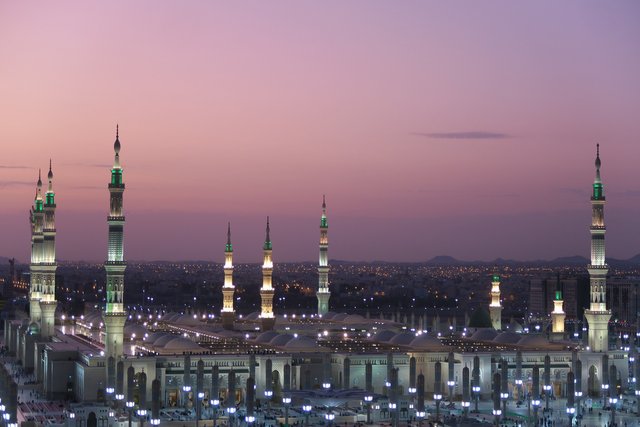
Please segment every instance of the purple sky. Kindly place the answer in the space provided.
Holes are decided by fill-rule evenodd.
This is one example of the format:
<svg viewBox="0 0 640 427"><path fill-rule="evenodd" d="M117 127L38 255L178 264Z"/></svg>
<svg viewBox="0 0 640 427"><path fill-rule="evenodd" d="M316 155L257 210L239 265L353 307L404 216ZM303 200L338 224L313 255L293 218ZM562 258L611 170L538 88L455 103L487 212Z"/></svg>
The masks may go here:
<svg viewBox="0 0 640 427"><path fill-rule="evenodd" d="M33 198L37 169L53 158L58 207L58 259L105 259L108 183L116 121L120 124L122 163L125 171L126 255L128 259L222 259L227 220L231 220L237 261L260 262L265 216L271 215L274 261L314 260L317 256L318 228L322 193L327 194L331 259L420 261L442 253L465 259L521 258L530 259L589 253L589 190L594 174L595 142L601 142L606 199L608 255L625 259L640 252L640 143L640 50L640 5L637 1L435 2L394 1L262 2L157 1L63 2L50 3L0 2L0 116L2 149L0 160L0 254L27 260L30 245L27 213Z"/></svg>

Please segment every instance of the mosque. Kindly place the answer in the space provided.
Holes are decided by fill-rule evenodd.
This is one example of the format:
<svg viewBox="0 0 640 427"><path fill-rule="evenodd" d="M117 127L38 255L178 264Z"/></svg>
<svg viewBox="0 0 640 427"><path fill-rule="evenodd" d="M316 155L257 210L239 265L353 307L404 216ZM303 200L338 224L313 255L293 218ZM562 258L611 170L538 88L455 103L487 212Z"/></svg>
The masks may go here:
<svg viewBox="0 0 640 427"><path fill-rule="evenodd" d="M468 409L472 401L491 399L495 374L501 375L500 399L504 402L531 397L540 405L540 397L574 395L600 396L609 389L620 391L631 386L636 375L635 347L629 352L609 346L608 325L611 314L606 305L607 265L605 261L604 190L600 175L601 163L598 148L592 198L590 285L590 307L586 314L589 326L587 343L578 343L565 337L562 292L556 292L550 334L523 333L503 328L500 278L494 274L490 285L491 305L475 312L464 333L434 334L422 321L371 319L358 315L330 312L327 206L323 197L320 227L317 302L317 312L301 316L278 314L274 307L272 244L268 217L263 248L261 312L240 318L234 311L233 246L229 225L225 250L222 315L213 319L180 313L140 314L127 311L124 299L124 179L120 158L121 144L116 131L114 162L109 182L108 255L106 262L106 301L103 310L85 313L80 319L64 319L55 301L56 239L55 214L56 206L51 163L46 194L42 195L42 179L38 179L35 200L28 217L31 225L31 250L29 302L30 313L5 321L4 342L27 372L33 372L45 398L101 403L106 407L142 414L154 424L159 424L159 407L192 407L200 417L215 413L213 409L245 406L249 423L254 402L281 402L283 397L292 396L295 403L318 399L333 399L347 392L366 403L377 402L378 411L390 411L403 416L424 412L424 400L456 400Z"/></svg>

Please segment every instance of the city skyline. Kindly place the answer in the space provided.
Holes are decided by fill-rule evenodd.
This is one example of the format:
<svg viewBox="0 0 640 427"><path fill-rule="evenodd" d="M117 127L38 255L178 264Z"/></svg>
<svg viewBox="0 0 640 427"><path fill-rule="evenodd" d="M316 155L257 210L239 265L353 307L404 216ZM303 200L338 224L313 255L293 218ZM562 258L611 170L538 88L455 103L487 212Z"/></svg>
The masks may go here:
<svg viewBox="0 0 640 427"><path fill-rule="evenodd" d="M8 102L0 105L5 151L0 164L0 188L3 198L0 255L29 259L27 218L39 167L45 171L52 157L57 197L58 257L64 260L105 260L108 180L116 122L120 124L124 175L127 183L125 252L128 260L191 259L223 261L228 220L232 222L236 262L260 262L266 215L271 217L274 262L316 260L322 195L326 194L331 237L330 258L351 260L424 261L444 253L460 259L550 259L561 256L588 255L589 196L596 142L600 143L607 196L608 255L625 259L639 253L637 146L633 144L640 128L634 115L640 105L640 89L635 81L640 65L634 44L640 34L635 22L640 7L630 1L604 6L595 2L556 4L548 2L515 6L504 2L463 6L410 3L394 8L388 3L352 3L321 7L291 3L247 8L196 3L179 8L168 3L127 5L118 2L108 5L45 6L36 12L23 4L2 4L3 17L0 46L12 65L0 70L0 84Z"/></svg>

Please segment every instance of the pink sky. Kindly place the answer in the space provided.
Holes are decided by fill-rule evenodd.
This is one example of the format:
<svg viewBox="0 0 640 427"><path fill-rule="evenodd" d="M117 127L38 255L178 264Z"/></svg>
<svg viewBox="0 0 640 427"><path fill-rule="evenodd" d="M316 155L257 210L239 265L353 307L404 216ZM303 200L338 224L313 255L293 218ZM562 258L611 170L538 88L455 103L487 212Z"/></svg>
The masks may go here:
<svg viewBox="0 0 640 427"><path fill-rule="evenodd" d="M35 4L27 2L0 2L0 114L2 149L0 160L0 254L28 260L29 234L26 217L33 196L37 170L53 158L58 207L58 258L104 260L106 253L109 166L113 160L114 125L119 122L125 175L126 255L129 259L206 259L221 261L227 220L232 222L237 261L259 263L266 215L272 218L274 257L276 261L316 260L321 196L328 194L331 259L420 261L442 253L466 259L520 258L529 259L589 253L589 196L596 142L602 145L603 175L607 197L608 255L623 258L640 253L640 177L639 160L640 110L640 4L634 1L440 2L387 1L271 2L148 1L62 2Z"/></svg>

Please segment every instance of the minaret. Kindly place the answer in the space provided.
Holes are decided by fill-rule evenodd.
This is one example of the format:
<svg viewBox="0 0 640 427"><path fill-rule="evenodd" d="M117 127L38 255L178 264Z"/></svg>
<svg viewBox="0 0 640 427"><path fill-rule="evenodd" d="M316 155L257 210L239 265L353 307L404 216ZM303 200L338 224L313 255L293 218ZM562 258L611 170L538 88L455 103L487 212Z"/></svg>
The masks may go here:
<svg viewBox="0 0 640 427"><path fill-rule="evenodd" d="M235 289L233 283L233 250L231 240L230 222L228 225L227 242L225 248L224 280L224 284L222 288L223 295L222 322L224 329L233 329L235 316L234 307L234 293Z"/></svg>
<svg viewBox="0 0 640 427"><path fill-rule="evenodd" d="M40 302L42 291L42 282L43 278L42 271L42 267L44 239L44 205L42 197L42 187L41 174L39 170L36 193L34 204L30 214L31 219L32 237L32 244L30 270L30 315L31 321L39 325L41 324L42 316L40 306Z"/></svg>
<svg viewBox="0 0 640 427"><path fill-rule="evenodd" d="M272 244L270 238L270 232L269 217L267 217L266 236L263 248L263 264L262 268L263 274L263 284L260 291L261 299L261 308L262 330L265 331L273 329L275 323L275 319L273 309L273 303L274 291L272 285L272 273L273 269L272 252Z"/></svg>
<svg viewBox="0 0 640 427"><path fill-rule="evenodd" d="M328 228L326 212L326 203L325 198L323 195L322 212L320 227L319 256L318 274L319 280L317 295L318 303L318 315L325 315L329 310L330 291L328 285L328 275L329 271L328 260Z"/></svg>
<svg viewBox="0 0 640 427"><path fill-rule="evenodd" d="M596 171L596 175L593 185L593 193L591 198L592 212L592 223L590 228L591 240L591 262L587 269L590 277L590 308L585 311L585 317L588 323L588 343L591 350L597 352L608 351L608 323L612 312L606 308L606 278L608 271L608 266L605 261L605 243L604 239L606 230L604 219L604 210L605 198L600 173L601 162L599 155L599 144L597 144Z"/></svg>
<svg viewBox="0 0 640 427"><path fill-rule="evenodd" d="M41 335L45 338L51 337L54 333L55 319L55 311L57 306L57 302L55 296L55 275L57 269L55 239L56 235L55 216L56 203L55 202L55 194L53 190L53 175L51 161L48 176L48 189L46 193L44 205L43 252L42 267L42 281L40 306L42 319L41 324Z"/></svg>
<svg viewBox="0 0 640 427"><path fill-rule="evenodd" d="M496 273L492 277L491 302L489 308L492 325L495 330L502 330L501 313L503 308L500 301L500 278Z"/></svg>
<svg viewBox="0 0 640 427"><path fill-rule="evenodd" d="M552 322L552 339L563 339L565 330L565 320L566 316L563 310L563 302L562 291L560 288L560 284L559 279L556 289L553 304L554 302L554 308L551 314Z"/></svg>
<svg viewBox="0 0 640 427"><path fill-rule="evenodd" d="M114 164L111 170L111 180L108 186L110 197L110 211L107 219L108 225L108 258L105 263L106 277L106 303L103 318L106 333L105 342L105 360L112 356L117 361L123 354L123 344L124 326L126 318L123 301L124 287L124 274L126 266L123 251L123 230L125 219L123 215L123 193L125 189L119 155L121 148L117 126L116 137L114 145L115 157Z"/></svg>

